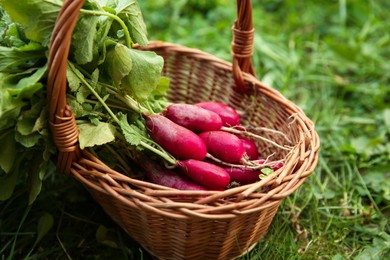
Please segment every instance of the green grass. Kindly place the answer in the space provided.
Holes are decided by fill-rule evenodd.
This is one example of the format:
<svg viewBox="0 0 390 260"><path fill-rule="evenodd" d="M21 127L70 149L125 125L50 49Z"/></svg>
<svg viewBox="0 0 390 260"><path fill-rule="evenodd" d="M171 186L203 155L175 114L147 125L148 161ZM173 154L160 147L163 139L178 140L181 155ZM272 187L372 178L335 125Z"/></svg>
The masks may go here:
<svg viewBox="0 0 390 260"><path fill-rule="evenodd" d="M385 0L367 1L351 0L327 1L253 0L256 34L253 60L258 78L278 90L295 103L299 105L315 123L321 140L320 160L317 169L298 190L284 200L265 238L260 241L257 247L241 259L383 259L390 254L390 116L390 16L390 2ZM0 258L5 259L21 259L28 256L33 259L151 259L146 252L109 219L79 183L70 178L51 171L46 175L42 192L31 208L27 208L28 188L20 184L11 200L0 202ZM179 1L140 1L150 38L173 42L204 50L226 60L230 60L231 26L235 18L235 1L220 0L206 1L185 0Z"/></svg>

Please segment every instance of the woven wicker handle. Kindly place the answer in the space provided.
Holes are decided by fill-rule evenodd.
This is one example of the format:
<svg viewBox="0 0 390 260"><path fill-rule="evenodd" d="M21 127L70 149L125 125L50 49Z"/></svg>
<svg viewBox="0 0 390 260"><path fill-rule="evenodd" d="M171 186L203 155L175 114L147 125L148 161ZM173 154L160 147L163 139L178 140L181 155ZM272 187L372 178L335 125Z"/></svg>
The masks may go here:
<svg viewBox="0 0 390 260"><path fill-rule="evenodd" d="M80 154L80 149L78 145L78 131L76 122L74 116L66 102L66 70L68 57L73 31L77 22L80 11L86 0L65 0L57 19L53 32L49 50L47 94L49 105L49 121L54 141L58 149L57 167L59 171L68 174L72 163ZM247 72L254 75L254 70L251 60L253 45L254 32L252 18L252 5L251 0L237 0L237 19L232 27L233 33L232 49L233 63L233 75L239 92L247 92L247 87L243 79L242 72Z"/></svg>
<svg viewBox="0 0 390 260"><path fill-rule="evenodd" d="M49 122L54 142L58 150L57 164L57 168L61 173L69 174L72 163L80 157L80 149L78 143L78 129L75 118L66 102L66 90L67 86L66 79L66 72L68 56L71 43L72 34L78 19L79 13L85 1L86 0L65 0L56 21L53 31L49 49L47 95L49 106Z"/></svg>
<svg viewBox="0 0 390 260"><path fill-rule="evenodd" d="M254 32L252 12L252 0L237 0L237 18L234 24L232 29L233 33L232 50L233 62L233 75L236 85L236 90L241 93L246 93L248 89L247 85L246 85L241 72L249 73L255 76L254 66L252 62L253 48L254 36Z"/></svg>

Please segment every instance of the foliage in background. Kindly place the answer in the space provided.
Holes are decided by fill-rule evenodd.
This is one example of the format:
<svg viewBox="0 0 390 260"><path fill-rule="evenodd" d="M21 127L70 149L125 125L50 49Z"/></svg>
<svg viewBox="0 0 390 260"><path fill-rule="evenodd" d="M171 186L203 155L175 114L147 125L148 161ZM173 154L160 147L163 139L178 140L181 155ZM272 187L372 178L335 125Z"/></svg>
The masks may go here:
<svg viewBox="0 0 390 260"><path fill-rule="evenodd" d="M342 0L334 1L253 0L254 23L256 31L254 55L253 59L258 79L277 89L302 108L315 123L321 139L320 161L315 173L309 177L302 187L283 202L266 236L253 251L242 259L381 259L390 254L390 89L390 16L390 2L385 0L351 1ZM27 207L26 187L20 184L15 195L9 200L0 204L0 255L4 258L21 258L29 255L38 258L84 258L149 259L148 254L109 219L76 181L51 171L46 174L42 193L31 207ZM150 38L182 44L206 51L226 60L230 60L231 26L235 17L235 1L219 0L206 1L184 0L139 1Z"/></svg>

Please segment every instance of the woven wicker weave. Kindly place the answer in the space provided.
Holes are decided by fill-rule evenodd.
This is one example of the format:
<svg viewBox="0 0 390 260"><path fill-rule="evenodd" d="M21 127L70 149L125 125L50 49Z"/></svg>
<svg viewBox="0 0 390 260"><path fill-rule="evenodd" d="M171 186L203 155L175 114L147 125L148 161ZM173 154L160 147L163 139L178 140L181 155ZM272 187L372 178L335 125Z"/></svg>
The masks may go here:
<svg viewBox="0 0 390 260"><path fill-rule="evenodd" d="M276 91L258 81L255 76L251 60L253 41L253 34L251 1L237 1L238 17L233 27L233 41L232 45L233 63L226 62L199 50L162 42L153 42L141 49L153 50L163 57L165 61L163 73L171 79L171 88L168 96L171 101L192 103L207 100L217 100L227 103L242 112L241 116L243 121L248 122L253 126L277 129L285 133L295 146L291 151L280 149L267 142L260 144L260 148L264 154L274 153L276 158L286 158L284 167L256 183L229 189L225 191L181 191L130 178L110 168L93 155L80 149L78 143L78 129L70 107L66 103L66 65L72 33L84 0L65 0L54 29L50 49L47 95L50 105L50 124L53 137L58 150L56 158L59 171L72 176L81 182L104 209L127 233L153 255L162 259L231 259L246 253L261 239L267 230L282 200L296 190L314 170L318 159L319 139L312 122L308 119L300 108ZM281 144L287 144L284 137L265 132L264 136Z"/></svg>

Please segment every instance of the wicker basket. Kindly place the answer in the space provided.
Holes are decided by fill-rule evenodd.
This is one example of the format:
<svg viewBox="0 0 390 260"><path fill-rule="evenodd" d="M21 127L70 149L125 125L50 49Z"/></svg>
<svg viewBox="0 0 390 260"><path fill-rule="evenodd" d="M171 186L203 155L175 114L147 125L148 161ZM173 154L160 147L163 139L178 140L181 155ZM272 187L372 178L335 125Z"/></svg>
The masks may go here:
<svg viewBox="0 0 390 260"><path fill-rule="evenodd" d="M223 61L210 54L198 50L163 42L153 42L143 49L153 50L165 59L164 74L171 79L171 88L168 96L171 101L192 103L207 100L218 100L231 105L239 111L244 111L241 118L252 125L277 129L285 133L294 144L294 148L289 152L264 142L260 148L267 154L274 153L276 158L287 158L284 166L259 182L222 191L181 191L130 178L110 168L93 155L79 148L78 141L78 129L70 107L66 103L66 65L72 33L84 0L65 0L54 29L50 49L47 93L50 104L50 125L54 141L58 149L56 158L59 171L72 176L81 182L104 209L131 237L137 241L151 254L162 259L233 259L249 251L265 234L282 200L296 190L314 170L318 159L319 139L312 122L308 119L300 108L273 89L264 85L256 79L251 61L254 32L252 22L251 0L238 1L238 17L233 27L233 41L232 45L233 63ZM264 135L283 145L284 139L270 133Z"/></svg>

